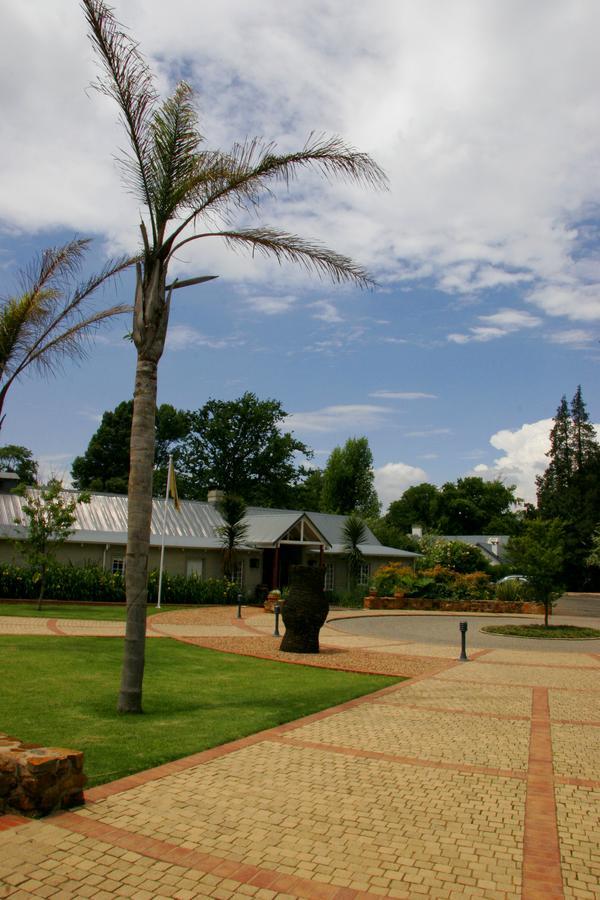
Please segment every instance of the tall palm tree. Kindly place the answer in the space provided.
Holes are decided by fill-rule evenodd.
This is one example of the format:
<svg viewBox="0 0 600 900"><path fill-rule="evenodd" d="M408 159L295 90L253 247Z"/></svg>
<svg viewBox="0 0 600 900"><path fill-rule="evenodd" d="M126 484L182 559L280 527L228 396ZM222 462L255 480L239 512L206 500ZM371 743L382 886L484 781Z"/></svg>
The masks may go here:
<svg viewBox="0 0 600 900"><path fill-rule="evenodd" d="M86 339L99 324L108 319L131 310L131 306L118 305L100 311L90 312L88 302L97 289L109 279L133 263L129 258L111 262L99 273L78 284L76 280L90 239L77 239L59 247L46 249L21 275L22 293L0 301L0 428L4 420L3 409L7 394L14 382L32 366L52 374L66 357L85 356Z"/></svg>
<svg viewBox="0 0 600 900"><path fill-rule="evenodd" d="M365 524L361 517L355 513L351 513L347 518L342 529L343 547L344 552L348 565L350 588L355 589L361 568L364 562L364 556L360 548L360 544L365 543L367 538L367 529Z"/></svg>
<svg viewBox="0 0 600 900"><path fill-rule="evenodd" d="M384 172L365 154L357 152L337 138L311 137L302 149L294 153L279 155L274 145L251 139L226 152L205 149L197 125L192 89L182 81L171 96L161 102L155 88L153 76L137 46L116 19L104 0L81 0L93 45L105 70L96 87L118 104L130 151L122 160L126 182L141 201L144 212L141 224L142 253L138 264L133 323L133 339L137 353L131 445L126 583L127 617L124 662L118 708L124 712L140 712L144 663L148 554L150 532L157 370L166 338L172 290L186 285L186 281L167 284L168 269L173 256L188 242L211 237L223 238L232 248L248 248L281 261L290 260L337 282L349 281L364 287L373 283L366 271L346 257L287 232L267 227L233 229L233 213L256 208L262 194L271 193L276 182L288 183L302 169L315 166L327 176L340 176L373 186L385 186Z"/></svg>

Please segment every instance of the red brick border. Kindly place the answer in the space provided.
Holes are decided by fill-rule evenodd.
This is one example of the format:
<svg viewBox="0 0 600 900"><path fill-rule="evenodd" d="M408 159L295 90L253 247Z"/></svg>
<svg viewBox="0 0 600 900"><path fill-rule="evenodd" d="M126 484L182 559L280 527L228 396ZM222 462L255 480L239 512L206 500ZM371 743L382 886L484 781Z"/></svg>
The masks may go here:
<svg viewBox="0 0 600 900"><path fill-rule="evenodd" d="M136 834L121 828L88 819L74 813L61 813L51 817L52 824L64 829L156 860L218 876L238 882L284 894L291 894L311 900L375 900L379 894L329 884L248 864L233 861L200 851L185 849L162 840Z"/></svg>
<svg viewBox="0 0 600 900"><path fill-rule="evenodd" d="M7 814L5 815L0 815L0 832L31 823L33 820L13 814Z"/></svg>
<svg viewBox="0 0 600 900"><path fill-rule="evenodd" d="M525 814L523 857L523 883L522 900L560 900L564 898L554 785L548 688L534 687L533 692L532 719Z"/></svg>

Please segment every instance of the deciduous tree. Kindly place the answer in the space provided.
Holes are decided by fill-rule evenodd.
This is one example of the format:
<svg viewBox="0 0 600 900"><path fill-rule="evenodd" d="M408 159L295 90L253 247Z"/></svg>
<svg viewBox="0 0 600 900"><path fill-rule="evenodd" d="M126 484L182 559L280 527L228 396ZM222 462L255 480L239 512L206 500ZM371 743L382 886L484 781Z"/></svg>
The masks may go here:
<svg viewBox="0 0 600 900"><path fill-rule="evenodd" d="M512 566L528 579L528 584L533 598L544 605L545 615L545 624L548 625L549 614L556 600L562 592L561 578L563 574L564 558L564 525L558 520L538 520L526 521L521 535L510 538L507 549L507 555Z"/></svg>
<svg viewBox="0 0 600 900"><path fill-rule="evenodd" d="M356 512L363 516L378 515L380 506L374 485L373 456L366 437L348 439L343 447L335 447L330 456L324 471L321 502L323 511L338 514L347 514Z"/></svg>
<svg viewBox="0 0 600 900"><path fill-rule="evenodd" d="M26 537L18 542L18 547L25 555L30 565L36 569L39 586L38 610L42 608L48 568L54 558L57 548L64 543L73 531L73 526L76 520L76 509L79 504L89 502L89 495L82 493L76 495L64 492L62 482L57 479L51 479L48 484L34 491L24 486L19 491L23 497L22 509L23 515L15 519L15 524L26 528Z"/></svg>
<svg viewBox="0 0 600 900"><path fill-rule="evenodd" d="M38 464L33 457L32 451L23 446L17 445L7 445L0 448L0 470L17 474L20 483L26 485L34 485L37 481Z"/></svg>

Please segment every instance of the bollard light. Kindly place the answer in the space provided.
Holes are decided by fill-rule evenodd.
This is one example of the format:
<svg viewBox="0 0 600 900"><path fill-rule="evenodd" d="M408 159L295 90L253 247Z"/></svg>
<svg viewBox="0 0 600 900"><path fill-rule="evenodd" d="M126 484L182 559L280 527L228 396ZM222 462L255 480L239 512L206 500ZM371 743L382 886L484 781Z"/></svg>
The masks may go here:
<svg viewBox="0 0 600 900"><path fill-rule="evenodd" d="M279 626L279 617L281 608L279 604L274 604L275 622L275 626L273 636L280 637Z"/></svg>
<svg viewBox="0 0 600 900"><path fill-rule="evenodd" d="M237 618L240 619L242 618L241 612L242 598L242 594L238 592L237 597L237 603L238 607L237 612Z"/></svg>
<svg viewBox="0 0 600 900"><path fill-rule="evenodd" d="M462 621L459 623L459 627L461 635L461 653L459 659L463 661L469 661L466 653L466 633L468 629L468 625L467 621Z"/></svg>

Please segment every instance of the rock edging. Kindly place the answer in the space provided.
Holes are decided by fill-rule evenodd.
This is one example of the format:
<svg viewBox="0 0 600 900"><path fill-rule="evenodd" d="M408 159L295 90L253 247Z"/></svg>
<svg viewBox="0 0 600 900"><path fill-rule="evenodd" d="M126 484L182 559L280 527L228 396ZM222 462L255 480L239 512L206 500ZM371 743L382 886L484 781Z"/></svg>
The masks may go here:
<svg viewBox="0 0 600 900"><path fill-rule="evenodd" d="M46 747L23 742L0 732L0 814L15 813L30 817L39 817L61 808L70 808L84 803L83 789L87 780L83 772L83 752L64 748Z"/></svg>

